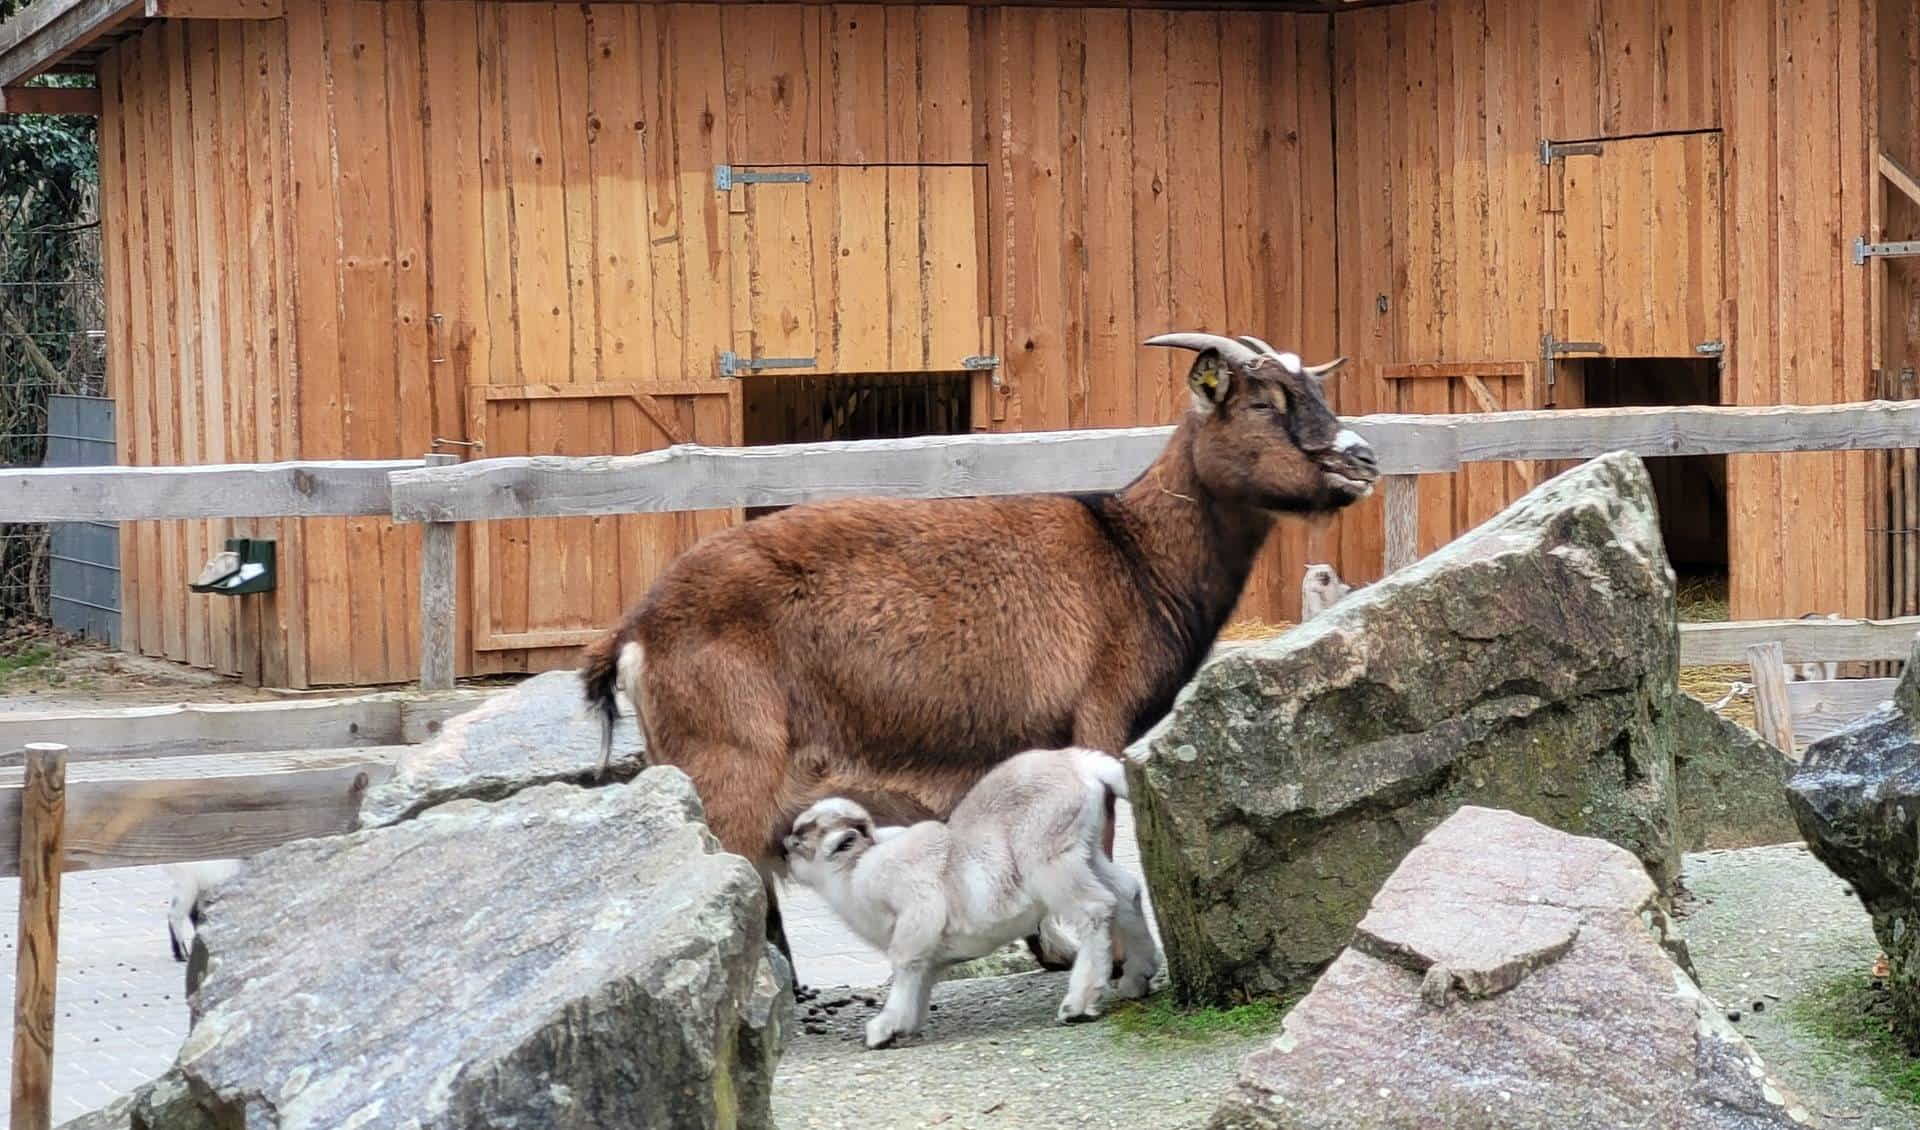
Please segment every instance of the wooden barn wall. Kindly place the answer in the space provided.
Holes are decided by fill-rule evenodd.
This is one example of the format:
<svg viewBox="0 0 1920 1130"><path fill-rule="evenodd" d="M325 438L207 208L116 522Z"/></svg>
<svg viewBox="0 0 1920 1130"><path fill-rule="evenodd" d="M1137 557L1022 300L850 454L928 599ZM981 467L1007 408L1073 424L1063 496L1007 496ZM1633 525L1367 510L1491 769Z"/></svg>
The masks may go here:
<svg viewBox="0 0 1920 1130"><path fill-rule="evenodd" d="M1868 220L1871 0L1725 0L1723 124L1727 157L1725 274L1729 307L1726 384L1734 404L1814 404L1862 399L1869 394L1865 271L1851 263L1850 246ZM1868 612L1866 506L1868 461L1862 453L1730 457L1728 461L1732 616L1743 618L1834 612L1859 616Z"/></svg>
<svg viewBox="0 0 1920 1130"><path fill-rule="evenodd" d="M1477 404L1456 381L1388 382L1379 369L1393 364L1537 362L1553 299L1551 231L1539 142L1720 130L1724 157L1723 275L1725 282L1723 400L1741 404L1834 402L1866 395L1863 274L1848 263L1846 248L1865 220L1862 38L1869 0L1661 0L1461 0L1345 12L1334 20L1341 348L1357 360L1341 411L1472 411ZM1729 472L1733 614L1740 617L1865 611L1864 458L1818 455L1733 458ZM1421 549L1429 550L1511 498L1527 481L1511 469L1484 467L1422 479ZM1339 522L1340 561L1351 580L1372 578L1381 556L1379 519L1365 512ZM1509 409L1513 382L1490 386ZM1535 371L1531 399L1541 404L1542 377Z"/></svg>
<svg viewBox="0 0 1920 1130"><path fill-rule="evenodd" d="M100 66L103 247L106 265L110 385L116 399L120 458L130 465L272 461L293 455L293 402L286 345L290 258L286 241L284 30L277 22L159 24L108 52ZM208 521L185 523L129 523L122 526L123 638L126 649L278 684L303 682L299 660L281 641L303 625L300 586L244 600L191 594L186 587L229 535L279 537L282 557L299 549L293 522Z"/></svg>
<svg viewBox="0 0 1920 1130"><path fill-rule="evenodd" d="M1184 402L1185 359L1138 347L1138 339L1171 327L1254 331L1319 357L1335 349L1327 19L1248 14L844 6L553 5L325 0L290 10L300 447L303 458L408 456L467 431L465 386L634 380L710 381L716 352L732 346L726 200L711 189L713 165L910 163L982 165L988 193L980 227L1008 392L1000 406L977 409L979 426L1020 431L1169 420ZM373 520L305 523L309 681L318 684L404 680L415 670L415 538ZM509 585L565 585L609 624L678 547L726 515L667 518L508 524L490 543ZM574 662L571 647L478 651L463 615L462 671L531 670ZM1296 531L1246 607L1266 619L1292 610L1305 535ZM615 526L642 520L688 527L677 535L623 536ZM611 434L580 441L601 450L657 445Z"/></svg>
<svg viewBox="0 0 1920 1130"><path fill-rule="evenodd" d="M979 12L974 46L984 92L982 159L990 162L991 310L1002 319L1000 353L1010 394L1002 429L1033 430L1173 422L1186 408L1189 356L1140 348L1139 340L1170 329L1252 333L1318 361L1340 348L1335 306L1332 117L1328 18L1274 14L1006 8ZM1284 521L1240 608L1240 615L1269 620L1298 618L1301 567L1332 550L1325 532ZM1336 382L1336 407L1353 411L1343 383Z"/></svg>

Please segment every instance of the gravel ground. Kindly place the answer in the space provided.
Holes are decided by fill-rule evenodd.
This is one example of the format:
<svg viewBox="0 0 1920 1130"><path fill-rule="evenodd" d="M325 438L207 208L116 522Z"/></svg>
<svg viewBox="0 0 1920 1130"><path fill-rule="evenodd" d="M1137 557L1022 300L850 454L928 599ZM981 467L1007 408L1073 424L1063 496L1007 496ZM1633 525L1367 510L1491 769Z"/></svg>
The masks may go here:
<svg viewBox="0 0 1920 1130"><path fill-rule="evenodd" d="M933 1014L921 1033L887 1050L868 1052L862 1042L863 1027L881 998L877 990L824 990L799 1013L817 1031L797 1033L775 1075L774 1113L781 1130L861 1126L955 1130L1079 1127L1179 1130L1201 1127L1217 1105L1242 1056L1264 1045L1271 1036L1221 1036L1194 1042L1122 1033L1107 1021L1062 1026L1053 1015L1065 990L1066 973L1032 973L1019 976L943 983L935 992Z"/></svg>
<svg viewBox="0 0 1920 1130"><path fill-rule="evenodd" d="M882 999L878 989L824 989L800 1010L802 1022L776 1074L775 1113L782 1130L855 1125L1010 1130L1082 1126L1186 1130L1204 1125L1245 1054L1263 1047L1272 1036L1220 1036L1199 1043L1125 1034L1108 1022L1062 1027L1053 1018L1066 974L1037 974L945 983L935 993L936 1010L923 1033L892 1049L868 1053L861 1042L863 1025ZM1848 969L1866 969L1878 952L1864 912L1838 879L1798 844L1688 856L1683 924L1694 961L1709 993L1727 1009L1780 1078L1837 1130L1906 1130L1920 1123L1912 1110L1887 1101L1849 1065L1791 1026L1784 1015L1795 1000Z"/></svg>
<svg viewBox="0 0 1920 1130"><path fill-rule="evenodd" d="M1688 856L1683 879L1691 898L1682 923L1697 970L1708 993L1739 1020L1735 1023L1775 1073L1832 1127L1865 1130L1906 1130L1920 1124L1913 1109L1891 1103L1863 1080L1847 1058L1831 1054L1787 1019L1791 1004L1846 970L1867 971L1878 952L1867 915L1843 883L1799 844Z"/></svg>

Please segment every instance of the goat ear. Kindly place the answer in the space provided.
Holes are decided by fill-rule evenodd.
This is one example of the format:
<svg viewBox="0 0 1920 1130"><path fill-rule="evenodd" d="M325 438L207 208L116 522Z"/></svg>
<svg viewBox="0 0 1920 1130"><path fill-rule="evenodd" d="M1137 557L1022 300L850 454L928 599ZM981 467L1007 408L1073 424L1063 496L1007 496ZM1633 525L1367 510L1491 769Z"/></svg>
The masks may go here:
<svg viewBox="0 0 1920 1130"><path fill-rule="evenodd" d="M1233 370L1217 352L1209 351L1201 354L1190 370L1188 378L1189 386L1198 403L1209 409L1225 402L1231 392L1234 375Z"/></svg>

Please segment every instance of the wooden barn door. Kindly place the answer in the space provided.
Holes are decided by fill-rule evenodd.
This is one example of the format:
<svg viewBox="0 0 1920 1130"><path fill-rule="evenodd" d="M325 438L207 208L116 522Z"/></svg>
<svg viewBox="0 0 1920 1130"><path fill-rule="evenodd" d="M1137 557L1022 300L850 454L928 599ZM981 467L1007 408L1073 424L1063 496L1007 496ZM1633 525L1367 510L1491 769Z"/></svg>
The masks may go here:
<svg viewBox="0 0 1920 1130"><path fill-rule="evenodd" d="M1398 364L1381 367L1389 398L1388 412L1430 415L1515 411L1533 407L1533 364L1523 361L1503 362ZM1419 476L1419 519L1418 554L1428 554L1489 518L1539 481L1535 463L1469 463L1456 473Z"/></svg>
<svg viewBox="0 0 1920 1130"><path fill-rule="evenodd" d="M1711 132L1562 144L1552 147L1550 207L1558 206L1554 253L1555 315L1548 332L1550 356L1677 357L1715 356L1722 343L1722 187L1720 134Z"/></svg>
<svg viewBox="0 0 1920 1130"><path fill-rule="evenodd" d="M745 378L801 374L952 372L974 367L982 349L983 280L979 267L978 222L984 172L977 166L878 165L874 166L762 166L723 169L717 176L726 187L733 239L733 372Z"/></svg>
<svg viewBox="0 0 1920 1130"><path fill-rule="evenodd" d="M706 534L739 520L737 509L668 514L498 521L473 527L474 649L482 651L567 647L591 642L606 632L673 558ZM738 390L726 381L696 381L676 385L653 382L582 383L539 385L475 385L469 389L470 436L488 456L539 455L582 456L645 452L681 442L728 445L739 443Z"/></svg>

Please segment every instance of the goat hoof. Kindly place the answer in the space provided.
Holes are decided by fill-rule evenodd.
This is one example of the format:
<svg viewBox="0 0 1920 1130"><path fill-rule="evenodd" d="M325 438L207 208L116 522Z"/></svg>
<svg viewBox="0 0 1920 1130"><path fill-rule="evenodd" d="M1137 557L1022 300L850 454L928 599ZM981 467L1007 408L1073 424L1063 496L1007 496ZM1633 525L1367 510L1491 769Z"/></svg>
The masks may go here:
<svg viewBox="0 0 1920 1130"><path fill-rule="evenodd" d="M1152 973L1137 973L1120 977L1114 990L1118 996L1127 999L1136 999L1144 997L1148 994Z"/></svg>
<svg viewBox="0 0 1920 1130"><path fill-rule="evenodd" d="M867 1023L865 1041L868 1050L878 1050L892 1045L901 1033L877 1017Z"/></svg>
<svg viewBox="0 0 1920 1130"><path fill-rule="evenodd" d="M1098 1005L1075 1006L1070 1003L1063 1003L1056 1014L1060 1023L1067 1024L1082 1023L1097 1020L1101 1015L1101 1011Z"/></svg>

